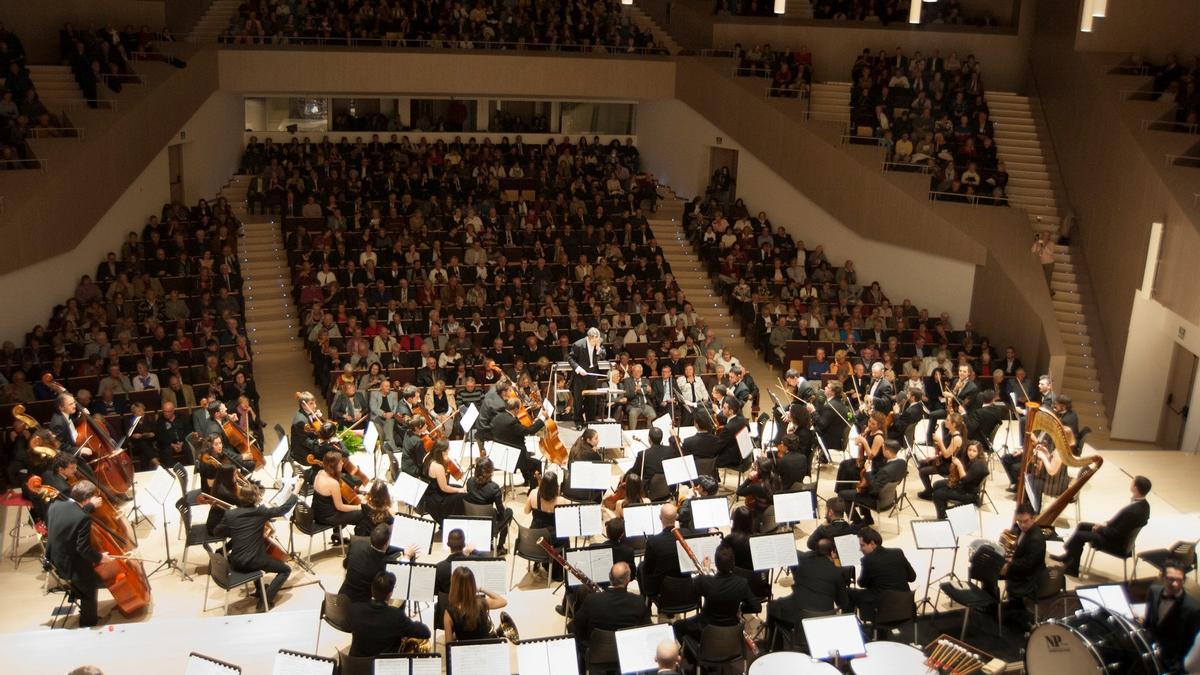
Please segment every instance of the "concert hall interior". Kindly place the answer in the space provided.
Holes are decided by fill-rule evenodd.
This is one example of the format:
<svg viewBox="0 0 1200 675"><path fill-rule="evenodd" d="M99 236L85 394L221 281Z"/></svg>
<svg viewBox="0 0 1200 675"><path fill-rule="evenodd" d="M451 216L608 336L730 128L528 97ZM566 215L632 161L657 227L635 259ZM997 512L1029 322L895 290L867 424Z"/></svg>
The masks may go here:
<svg viewBox="0 0 1200 675"><path fill-rule="evenodd" d="M112 0L0 3L0 303L0 641L5 673L381 673L474 675L611 673L890 674L1200 673L1200 415L1200 308L1191 267L1200 255L1200 4L1192 0Z"/></svg>

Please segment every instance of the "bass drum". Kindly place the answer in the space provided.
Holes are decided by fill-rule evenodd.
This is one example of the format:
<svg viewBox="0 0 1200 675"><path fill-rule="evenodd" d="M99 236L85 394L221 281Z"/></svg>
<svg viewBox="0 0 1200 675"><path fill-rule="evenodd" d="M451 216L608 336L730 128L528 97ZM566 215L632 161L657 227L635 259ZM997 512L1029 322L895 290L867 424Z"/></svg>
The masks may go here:
<svg viewBox="0 0 1200 675"><path fill-rule="evenodd" d="M1157 646L1145 631L1120 615L1099 608L1080 611L1073 615L1060 619L1052 619L1035 627L1029 635L1025 655L1025 670L1029 675L1157 675L1162 672Z"/></svg>

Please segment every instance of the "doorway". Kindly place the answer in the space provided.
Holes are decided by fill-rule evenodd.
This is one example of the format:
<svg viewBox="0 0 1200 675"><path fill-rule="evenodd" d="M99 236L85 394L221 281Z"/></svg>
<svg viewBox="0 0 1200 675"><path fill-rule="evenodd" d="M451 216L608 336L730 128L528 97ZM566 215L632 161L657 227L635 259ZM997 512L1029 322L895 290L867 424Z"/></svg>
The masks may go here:
<svg viewBox="0 0 1200 675"><path fill-rule="evenodd" d="M710 196L726 207L736 199L736 184L738 160L738 150L729 148L713 146L710 149L710 165L707 179L709 189L714 187L714 176L722 169L727 169L731 178L726 189L722 189L712 192Z"/></svg>
<svg viewBox="0 0 1200 675"><path fill-rule="evenodd" d="M186 144L180 143L168 147L168 153L170 197L172 203L185 203L184 195L183 172L183 150Z"/></svg>
<svg viewBox="0 0 1200 675"><path fill-rule="evenodd" d="M1165 409L1162 416L1158 438L1158 444L1165 449L1181 449L1188 416L1200 358L1176 342L1168 373L1167 389L1164 402Z"/></svg>

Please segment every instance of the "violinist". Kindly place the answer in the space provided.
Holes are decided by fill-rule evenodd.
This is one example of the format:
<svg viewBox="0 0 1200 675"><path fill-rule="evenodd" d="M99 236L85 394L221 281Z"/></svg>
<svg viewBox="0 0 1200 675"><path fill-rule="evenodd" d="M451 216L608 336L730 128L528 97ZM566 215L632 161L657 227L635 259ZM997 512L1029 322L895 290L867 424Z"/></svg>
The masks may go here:
<svg viewBox="0 0 1200 675"><path fill-rule="evenodd" d="M716 468L730 468L740 466L743 460L736 436L749 425L746 418L741 415L743 403L734 396L730 395L721 400L721 416L717 419L723 419L723 425L717 437L721 445L721 449L717 457Z"/></svg>
<svg viewBox="0 0 1200 675"><path fill-rule="evenodd" d="M319 524L334 526L334 532L331 539L335 546L341 545L341 529L347 525L356 525L363 517L364 513L360 504L351 504L344 501L342 490L342 475L346 462L341 450L332 449L327 451L321 461L321 470L316 472L313 485L312 509L315 521Z"/></svg>
<svg viewBox="0 0 1200 675"><path fill-rule="evenodd" d="M253 457L250 452L242 453L236 452L223 431L223 423L232 417L227 411L224 403L218 400L208 402L207 408L208 418L203 429L196 429L201 435L211 438L215 436L220 440L222 453L244 473L248 474L253 472L255 465Z"/></svg>
<svg viewBox="0 0 1200 675"><path fill-rule="evenodd" d="M888 437L898 441L906 437L906 430L921 420L925 414L923 401L924 395L923 387L907 386L904 391L903 400L899 402L900 408L899 414L894 417L892 425L888 428Z"/></svg>
<svg viewBox="0 0 1200 675"><path fill-rule="evenodd" d="M223 455L220 437L201 439L199 451L199 460L195 468L201 479L201 492L228 504L236 503L238 490L235 466ZM206 525L207 534L213 534L223 515L222 509L215 506L209 509Z"/></svg>
<svg viewBox="0 0 1200 675"><path fill-rule="evenodd" d="M433 519L440 524L448 516L460 515L464 512L462 504L468 489L464 487L451 484L448 469L449 461L448 457L449 443L445 439L434 442L422 461L420 477L427 482L429 486L424 495L424 505ZM417 419L423 421L422 418L414 418L414 423Z"/></svg>
<svg viewBox="0 0 1200 675"><path fill-rule="evenodd" d="M818 542L824 539L832 541L838 537L848 534L856 534L859 528L845 519L847 505L845 501L839 497L834 497L827 500L824 522L816 528L807 540L807 547L810 551L819 553Z"/></svg>
<svg viewBox="0 0 1200 675"><path fill-rule="evenodd" d="M387 483L378 479L371 481L362 502L363 516L361 521L355 525L355 536L368 537L379 524L391 525L395 522L392 510L392 501Z"/></svg>
<svg viewBox="0 0 1200 675"><path fill-rule="evenodd" d="M840 462L837 474L837 481L840 487L859 482L862 472L875 467L876 460L884 445L885 439L882 428L886 419L882 413L874 412L868 419L865 431L854 439L858 451L856 457L850 457ZM871 467L864 468L864 462L870 463Z"/></svg>
<svg viewBox="0 0 1200 675"><path fill-rule="evenodd" d="M103 502L95 484L87 480L79 480L69 491L71 499L54 501L49 507L47 521L47 556L60 577L69 581L79 600L80 610L79 627L91 627L98 623L97 601L99 578L95 571L95 566L112 560L106 552L96 551L91 542L91 531L93 524L89 514Z"/></svg>
<svg viewBox="0 0 1200 675"><path fill-rule="evenodd" d="M315 430L311 425L317 408L314 395L309 392L305 391L297 393L298 408L292 419L289 438L291 460L303 465L307 464L307 458L310 454L316 456L319 444Z"/></svg>
<svg viewBox="0 0 1200 675"><path fill-rule="evenodd" d="M799 484L803 483L811 471L811 445L805 445L805 439L811 439L811 432L807 429L798 429L793 433L785 434L777 447L776 469L782 489L790 489ZM803 415L807 416L807 409L800 407Z"/></svg>
<svg viewBox="0 0 1200 675"><path fill-rule="evenodd" d="M429 438L426 419L422 415L408 418L405 424L407 430L401 441L401 452L400 471L415 477L421 477L421 468L427 455L425 439Z"/></svg>
<svg viewBox="0 0 1200 675"><path fill-rule="evenodd" d="M838 495L847 503L853 505L852 522L873 525L873 518L868 510L856 507L860 506L870 508L877 505L879 496L883 488L887 485L900 482L907 473L907 462L899 457L900 444L890 440L885 442L881 451L883 462L876 461L867 476L867 484L865 492L859 492L855 487L839 490Z"/></svg>
<svg viewBox="0 0 1200 675"><path fill-rule="evenodd" d="M695 529L692 511L692 499L716 496L720 488L716 478L707 474L699 476L690 495L685 494L686 488L680 491L680 495L683 499L678 508L678 518L679 528L687 534L702 531Z"/></svg>
<svg viewBox="0 0 1200 675"><path fill-rule="evenodd" d="M599 450L599 433L594 429L588 428L578 437L570 450L568 457L568 468L572 462L598 462L602 460ZM565 482L567 487L563 489L564 496L573 501L582 502L595 502L600 501L603 495L602 491L571 487L569 470Z"/></svg>
<svg viewBox="0 0 1200 675"><path fill-rule="evenodd" d="M629 472L641 476L644 483L648 484L654 476L664 474L663 463L666 459L678 456L678 451L669 446L663 444L663 431L657 427L650 427L648 434L650 446L638 454Z"/></svg>
<svg viewBox="0 0 1200 675"><path fill-rule="evenodd" d="M544 428L545 410L541 410L530 426L523 425L518 418L522 405L518 397L513 397L505 402L504 410L496 414L491 423L491 434L494 441L501 444L522 450L517 463L517 469L521 474L527 487L531 490L536 486L542 465L525 448L525 437L535 435Z"/></svg>
<svg viewBox="0 0 1200 675"><path fill-rule="evenodd" d="M814 415L813 422L814 430L827 450L844 449L848 431L850 412L849 407L844 398L842 386L838 381L830 380L824 387L825 400L819 407L813 404L809 404L809 412Z"/></svg>
<svg viewBox="0 0 1200 675"><path fill-rule="evenodd" d="M747 507L751 510L755 522L760 524L764 512L773 502L773 495L781 489L781 480L776 470L776 462L768 456L756 460L748 476L737 489L737 495L745 498Z"/></svg>
<svg viewBox="0 0 1200 675"><path fill-rule="evenodd" d="M467 493L465 501L479 505L493 505L496 510L493 520L493 531L497 534L496 555L501 557L507 554L506 542L510 525L513 519L513 510L504 504L502 488L493 480L494 466L492 460L486 457L475 458L472 478L466 483Z"/></svg>
<svg viewBox="0 0 1200 675"><path fill-rule="evenodd" d="M396 409L396 418L398 423L402 424L408 419L414 416L416 407L420 405L420 390L416 387L412 385L404 385L400 391L400 401Z"/></svg>
<svg viewBox="0 0 1200 675"><path fill-rule="evenodd" d="M962 455L957 455L951 458L950 479L938 481L932 484L931 497L934 503L938 519L946 518L947 502L974 503L982 486L989 475L987 459L983 456L982 444L977 441L971 441Z"/></svg>
<svg viewBox="0 0 1200 675"><path fill-rule="evenodd" d="M477 437L481 440L491 440L495 438L493 430L494 419L505 410L513 386L508 380L502 380L493 385L489 391L483 396L479 408L479 416L475 425ZM499 366L491 364L491 369L500 370ZM493 372L489 370L485 372Z"/></svg>
<svg viewBox="0 0 1200 675"><path fill-rule="evenodd" d="M962 415L952 412L945 418L945 426L950 440L944 443L941 435L935 435L934 442L936 452L935 456L922 462L918 473L924 488L917 496L922 499L928 499L932 498L931 482L934 475L949 476L951 460L959 454L964 444L964 424Z"/></svg>
<svg viewBox="0 0 1200 675"><path fill-rule="evenodd" d="M258 611L264 611L274 604L276 596L290 575L291 570L289 564L267 555L264 525L270 520L286 515L297 503L301 481L297 480L294 485L291 493L283 504L276 506L260 505L262 490L259 486L250 484L239 489L236 507L225 512L222 520L214 530L215 535L229 537L228 556L231 567L236 571L244 573L259 571L276 573L266 590L266 598L258 598Z"/></svg>

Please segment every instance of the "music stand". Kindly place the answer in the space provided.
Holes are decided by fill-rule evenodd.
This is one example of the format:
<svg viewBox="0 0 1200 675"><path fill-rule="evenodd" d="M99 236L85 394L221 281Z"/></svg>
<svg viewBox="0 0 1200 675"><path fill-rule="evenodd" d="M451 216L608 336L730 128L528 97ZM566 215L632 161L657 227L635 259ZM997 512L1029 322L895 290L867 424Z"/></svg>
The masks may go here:
<svg viewBox="0 0 1200 675"><path fill-rule="evenodd" d="M165 569L169 571L173 569L178 571L183 579L187 581L193 580L172 555L170 545L170 539L166 525L167 521L167 509L166 505L175 487L179 486L179 482L174 474L168 471L160 465L156 470L150 484L146 486L146 492L160 507L163 520L163 535L166 557L147 577Z"/></svg>
<svg viewBox="0 0 1200 675"><path fill-rule="evenodd" d="M134 544L137 545L138 541L138 536L136 530L136 526L142 522L150 522L152 529L154 528L153 522L139 507L137 498L138 490L135 477L131 476L130 484L131 488L131 500L132 506L129 513L132 519L131 527L134 537ZM143 416L133 417L133 422L120 441L116 446L116 452L123 452L128 453L128 450L124 447L126 442L130 439L142 420Z"/></svg>
<svg viewBox="0 0 1200 675"><path fill-rule="evenodd" d="M957 551L958 546L953 528L948 520L912 520L911 527L917 549L929 551L929 560L924 595L917 607L918 612L927 605L937 614L937 605L929 599L932 580L934 551L947 549Z"/></svg>

